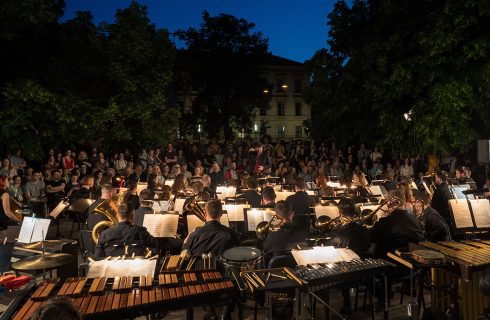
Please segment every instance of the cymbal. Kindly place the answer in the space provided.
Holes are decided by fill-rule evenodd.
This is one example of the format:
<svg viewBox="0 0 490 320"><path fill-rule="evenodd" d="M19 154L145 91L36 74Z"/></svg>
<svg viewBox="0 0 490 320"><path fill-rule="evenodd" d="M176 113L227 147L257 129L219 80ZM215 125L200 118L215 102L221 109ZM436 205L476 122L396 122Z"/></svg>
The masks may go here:
<svg viewBox="0 0 490 320"><path fill-rule="evenodd" d="M40 241L27 244L22 246L23 248L30 249L34 249L41 250L43 244L46 246L58 244L60 244L64 242L60 240L46 240L44 241Z"/></svg>
<svg viewBox="0 0 490 320"><path fill-rule="evenodd" d="M69 254L59 253L53 253L51 254L41 255L37 255L25 258L16 262L12 263L12 269L20 271L30 271L35 270L50 269L58 267L70 263L74 260L73 256Z"/></svg>

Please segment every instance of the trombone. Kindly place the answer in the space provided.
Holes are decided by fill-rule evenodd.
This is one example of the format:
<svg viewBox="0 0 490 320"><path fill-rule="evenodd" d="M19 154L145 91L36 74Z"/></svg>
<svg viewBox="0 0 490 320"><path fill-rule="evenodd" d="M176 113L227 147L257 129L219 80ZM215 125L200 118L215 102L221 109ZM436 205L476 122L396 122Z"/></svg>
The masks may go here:
<svg viewBox="0 0 490 320"><path fill-rule="evenodd" d="M258 224L256 228L256 233L257 237L261 240L265 240L267 236L270 232L274 232L278 230L282 227L285 222L286 221L277 217L277 214L274 214L271 219L267 222L268 221L263 221ZM273 225L272 222L276 220L280 220L281 221L277 224Z"/></svg>
<svg viewBox="0 0 490 320"><path fill-rule="evenodd" d="M377 213L381 211L387 217L390 213L390 209L392 213L392 211L396 210L401 207L405 203L402 199L396 196L392 196L380 202L379 206L375 210L367 209L363 210L360 215L358 219L364 225L368 227L372 227L378 220Z"/></svg>

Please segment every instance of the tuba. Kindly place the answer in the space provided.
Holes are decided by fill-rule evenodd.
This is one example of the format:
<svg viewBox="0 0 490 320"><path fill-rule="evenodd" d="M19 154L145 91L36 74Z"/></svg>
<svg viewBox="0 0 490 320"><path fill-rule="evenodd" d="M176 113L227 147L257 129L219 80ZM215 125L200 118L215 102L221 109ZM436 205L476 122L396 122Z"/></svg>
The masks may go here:
<svg viewBox="0 0 490 320"><path fill-rule="evenodd" d="M100 214L104 215L107 219L106 221L101 221L95 225L92 231L92 238L97 245L99 238L101 232L105 229L113 227L117 222L117 218L118 208L120 204L124 201L124 193L120 193L117 194L106 200L101 203L94 209L93 214Z"/></svg>

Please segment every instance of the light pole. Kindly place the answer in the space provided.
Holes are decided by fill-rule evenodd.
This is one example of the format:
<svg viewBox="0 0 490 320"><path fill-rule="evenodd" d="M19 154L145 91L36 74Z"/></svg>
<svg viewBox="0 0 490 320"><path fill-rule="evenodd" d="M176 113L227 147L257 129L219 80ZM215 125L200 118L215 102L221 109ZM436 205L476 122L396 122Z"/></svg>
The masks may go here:
<svg viewBox="0 0 490 320"><path fill-rule="evenodd" d="M411 122L412 122L413 132L413 144L412 149L415 156L416 150L416 138L415 119L415 114L412 107L408 112L403 115L406 121Z"/></svg>

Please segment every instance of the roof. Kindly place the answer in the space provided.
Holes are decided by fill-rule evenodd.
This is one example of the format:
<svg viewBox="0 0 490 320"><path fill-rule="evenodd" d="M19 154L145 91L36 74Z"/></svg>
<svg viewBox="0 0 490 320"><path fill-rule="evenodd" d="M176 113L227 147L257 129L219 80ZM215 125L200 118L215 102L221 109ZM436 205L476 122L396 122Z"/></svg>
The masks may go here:
<svg viewBox="0 0 490 320"><path fill-rule="evenodd" d="M269 54L260 59L262 60L264 65L282 66L303 67L304 65L305 64L299 62L282 57L271 54Z"/></svg>

